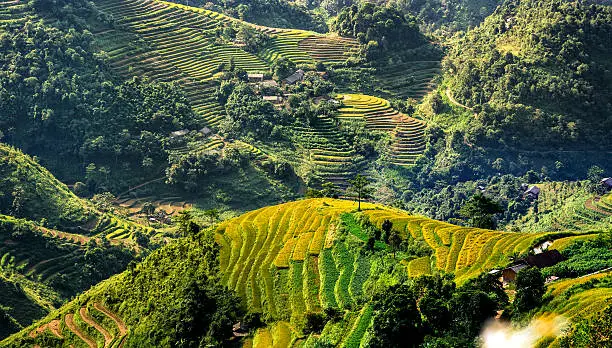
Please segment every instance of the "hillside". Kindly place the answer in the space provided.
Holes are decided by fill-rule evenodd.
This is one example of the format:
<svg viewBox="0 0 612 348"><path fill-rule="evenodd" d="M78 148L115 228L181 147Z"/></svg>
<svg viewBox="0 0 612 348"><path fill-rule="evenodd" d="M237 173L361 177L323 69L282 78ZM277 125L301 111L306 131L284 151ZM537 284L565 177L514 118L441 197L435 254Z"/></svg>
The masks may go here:
<svg viewBox="0 0 612 348"><path fill-rule="evenodd" d="M609 194L601 197L588 191L586 182L563 183L559 182L550 182L537 185L542 191L534 207L526 214L513 224L521 230L559 231L568 230L604 230L612 224L611 213L608 209Z"/></svg>
<svg viewBox="0 0 612 348"><path fill-rule="evenodd" d="M0 190L3 194L0 206L0 278L2 286L13 289L0 295L0 306L4 316L12 323L12 328L1 333L5 336L39 319L49 311L59 307L69 299L110 276L124 270L129 262L136 259L149 248L161 242L160 235L156 234L153 229L133 223L112 214L100 211L93 204L78 197L32 158L11 147L1 144L0 149Z"/></svg>
<svg viewBox="0 0 612 348"><path fill-rule="evenodd" d="M460 227L412 215L400 210L372 204L363 204L364 213L355 213L355 202L329 199L311 199L263 208L224 222L215 228L214 239L220 247L218 261L209 247L213 237L212 231L180 240L156 252L134 268L103 282L40 322L3 342L9 346L27 342L52 346L69 344L82 345L82 340L98 342L123 342L123 346L134 346L144 342L161 345L176 334L174 321L187 306L161 321L172 301L180 299L197 274L202 274L202 286L208 290L205 278L226 285L238 295L250 312L261 313L268 326L258 331L253 340L247 340L247 345L268 346L272 340L276 346L291 346L302 342L309 337L302 331L306 313L320 313L329 307L341 310L340 320L327 323L321 334L335 345L350 346L362 340L371 322L372 310L368 303L371 292L395 283L402 278L445 271L454 273L457 281L463 283L489 269L506 264L511 254L526 252L543 234L511 233ZM366 251L366 241L372 236L370 226L380 226L386 218L393 222L393 227L405 242L420 250L417 254L400 249L396 251L383 241L375 241L375 253ZM88 310L96 320L86 321ZM161 273L168 275L162 278L150 276ZM59 329L45 330L47 324ZM144 313L144 302L151 310ZM212 276L218 269L219 277Z"/></svg>
<svg viewBox="0 0 612 348"><path fill-rule="evenodd" d="M266 72L275 60L282 57L299 64L314 64L315 60L342 60L345 52L357 44L349 40L331 39L323 35L307 31L261 27L208 10L155 0L138 1L116 0L103 0L95 3L100 10L116 19L117 24L110 27L100 26L96 34L101 49L108 53L111 65L122 75L145 75L156 81L175 81L182 87L194 110L202 119L200 126L215 126L224 116L223 106L214 99L214 91L217 85L214 76L222 65L232 65L250 72ZM266 35L266 41L254 51L243 46L240 38L222 36L223 28L238 28L244 26Z"/></svg>
<svg viewBox="0 0 612 348"><path fill-rule="evenodd" d="M32 157L25 155L20 151L4 144L0 144L0 213L26 218L37 221L45 219L50 226L73 227L84 225L100 214L89 204L75 196L66 186L60 182L47 170L35 161Z"/></svg>
<svg viewBox="0 0 612 348"><path fill-rule="evenodd" d="M612 30L612 10L609 6L589 5L579 2L549 0L510 2L502 5L478 27L454 43L444 63L445 83L457 103L473 109L475 117L466 123L468 136L482 146L531 150L608 150L610 137L608 131L612 124L609 100L611 96L610 47L601 43L608 41Z"/></svg>

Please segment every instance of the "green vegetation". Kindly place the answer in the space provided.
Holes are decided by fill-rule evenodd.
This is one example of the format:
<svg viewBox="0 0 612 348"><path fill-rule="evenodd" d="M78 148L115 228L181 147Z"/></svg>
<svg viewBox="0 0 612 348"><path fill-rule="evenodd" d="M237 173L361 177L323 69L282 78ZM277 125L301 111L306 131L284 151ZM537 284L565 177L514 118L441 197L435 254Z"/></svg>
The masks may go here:
<svg viewBox="0 0 612 348"><path fill-rule="evenodd" d="M465 130L469 138L489 147L508 147L524 149L588 150L609 148L609 137L604 130L611 126L609 98L610 94L610 47L600 43L608 37L611 30L612 12L609 7L551 0L547 1L524 1L519 4L503 4L477 28L471 31L455 45L445 61L446 82L454 98L460 103L472 108L477 115Z"/></svg>
<svg viewBox="0 0 612 348"><path fill-rule="evenodd" d="M3 346L139 346L352 347L375 346L475 347L484 322L497 314L521 325L533 319L548 321L560 314L578 324L567 339L542 338L540 346L580 345L593 335L587 325L604 326L606 321L582 322L612 296L609 276L612 197L601 180L609 175L610 81L609 46L612 18L610 7L555 0L497 3L465 0L373 3L314 1L169 2L160 0L32 1L27 3L10 0L0 4L0 141L0 191L0 335ZM559 250L567 259L551 267L522 269L508 294L489 270L499 270L547 247ZM526 189L535 185L541 190L527 194ZM356 202L337 198L354 195Z"/></svg>
<svg viewBox="0 0 612 348"><path fill-rule="evenodd" d="M52 312L36 326L32 326L22 334L13 336L2 343L7 346L18 346L27 342L42 344L46 346L62 346L64 341L82 345L88 338L93 339L99 335L94 332L94 327L85 322L83 308L99 311L96 318L109 317L100 323L103 327L112 328L111 340L126 346L139 346L143 344L153 346L166 346L183 341L185 345L210 344L220 344L231 336L232 326L244 312L235 296L217 282L218 249L209 230L174 243L154 253L135 267L98 285L60 309ZM61 321L60 338L45 330L40 334L29 334L42 324L51 324L56 320Z"/></svg>

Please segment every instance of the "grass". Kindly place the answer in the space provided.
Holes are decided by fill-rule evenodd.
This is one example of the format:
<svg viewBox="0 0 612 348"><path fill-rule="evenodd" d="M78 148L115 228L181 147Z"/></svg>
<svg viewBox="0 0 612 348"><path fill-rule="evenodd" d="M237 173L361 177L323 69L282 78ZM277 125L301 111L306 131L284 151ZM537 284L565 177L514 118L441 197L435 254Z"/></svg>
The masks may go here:
<svg viewBox="0 0 612 348"><path fill-rule="evenodd" d="M369 304L364 307L359 316L347 339L344 343L344 347L351 348L356 348L360 347L362 338L367 330L371 324L373 312L373 307Z"/></svg>

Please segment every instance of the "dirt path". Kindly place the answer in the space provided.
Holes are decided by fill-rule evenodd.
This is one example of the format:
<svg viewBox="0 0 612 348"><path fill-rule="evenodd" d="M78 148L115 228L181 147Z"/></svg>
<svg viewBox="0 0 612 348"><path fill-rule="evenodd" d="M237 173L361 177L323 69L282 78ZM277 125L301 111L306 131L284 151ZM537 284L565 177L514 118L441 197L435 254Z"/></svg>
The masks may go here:
<svg viewBox="0 0 612 348"><path fill-rule="evenodd" d="M166 179L166 176L164 176L159 178L151 180L133 187L126 191L119 194L116 198L119 199L124 195L134 190L142 187L149 184L160 181Z"/></svg>
<svg viewBox="0 0 612 348"><path fill-rule="evenodd" d="M76 325L74 321L74 315L70 313L65 315L64 320L68 328L91 348L97 348L97 345L95 341L90 338L87 334L79 329Z"/></svg>
<svg viewBox="0 0 612 348"><path fill-rule="evenodd" d="M28 268L25 273L26 275L30 275L34 270L36 268L42 265L46 264L50 262L55 261L62 258L64 258L68 255L64 255L57 257L41 261Z"/></svg>
<svg viewBox="0 0 612 348"><path fill-rule="evenodd" d="M120 336L124 336L128 333L128 329L124 322L114 313L99 303L95 303L93 308L95 308L106 315L114 321L118 328L120 333Z"/></svg>
<svg viewBox="0 0 612 348"><path fill-rule="evenodd" d="M468 110L473 111L473 108L471 108L465 105L460 103L454 99L449 88L447 88L445 92L446 95L451 102L451 103L455 104L455 105Z"/></svg>
<svg viewBox="0 0 612 348"><path fill-rule="evenodd" d="M93 319L90 315L86 307L82 307L79 311L80 314L83 321L93 327L103 335L104 337L105 342L104 347L109 347L113 339L113 335Z"/></svg>
<svg viewBox="0 0 612 348"><path fill-rule="evenodd" d="M57 337L61 339L63 339L63 337L61 333L61 329L60 320L56 319L48 323L40 326L34 330L29 333L29 337L34 338L35 338L42 333L48 329L49 331Z"/></svg>
<svg viewBox="0 0 612 348"><path fill-rule="evenodd" d="M600 199L591 197L585 201L585 208L589 209L589 210L609 216L612 215L612 213L611 213L600 208L594 204Z"/></svg>

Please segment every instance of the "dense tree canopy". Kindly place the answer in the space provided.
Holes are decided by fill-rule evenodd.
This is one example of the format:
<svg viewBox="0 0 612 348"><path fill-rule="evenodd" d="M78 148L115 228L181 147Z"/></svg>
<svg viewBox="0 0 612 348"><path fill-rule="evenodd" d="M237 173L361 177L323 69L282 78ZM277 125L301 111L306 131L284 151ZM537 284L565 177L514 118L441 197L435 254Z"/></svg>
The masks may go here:
<svg viewBox="0 0 612 348"><path fill-rule="evenodd" d="M611 7L555 0L532 0L519 2L510 2L502 6L478 28L470 32L455 45L444 63L453 96L460 102L473 108L477 116L471 123L469 134L484 144L525 148L554 148L558 149L605 148L610 144L609 130L612 126L611 86L610 57L612 49L607 43L612 33L612 11Z"/></svg>
<svg viewBox="0 0 612 348"><path fill-rule="evenodd" d="M421 45L426 42L424 37L420 32L416 20L411 16L402 14L399 10L393 7L378 6L372 3L365 2L359 5L353 5L342 10L332 25L333 30L337 31L340 35L356 37L360 42L369 46L376 46L381 51L387 51L397 49L413 48Z"/></svg>

